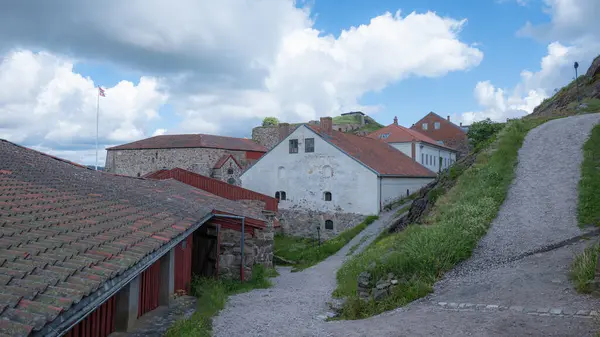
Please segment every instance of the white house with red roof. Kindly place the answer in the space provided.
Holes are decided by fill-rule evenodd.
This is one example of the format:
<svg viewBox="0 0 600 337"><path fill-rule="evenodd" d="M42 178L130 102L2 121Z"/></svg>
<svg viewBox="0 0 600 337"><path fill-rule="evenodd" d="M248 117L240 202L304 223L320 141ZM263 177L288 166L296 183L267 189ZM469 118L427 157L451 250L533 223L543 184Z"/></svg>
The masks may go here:
<svg viewBox="0 0 600 337"><path fill-rule="evenodd" d="M420 164L435 172L440 172L449 167L455 162L458 151L417 131L398 125L398 120L396 116L393 123L370 134L367 137L380 140L399 150Z"/></svg>
<svg viewBox="0 0 600 337"><path fill-rule="evenodd" d="M317 216L322 224L322 228L336 232L347 227L350 216L344 217L344 213L364 215L378 214L382 207L393 200L418 190L435 178L436 174L387 144L378 140L332 130L332 118L321 118L320 126L304 124L297 128L241 175L242 187L280 199L279 209L301 212L311 212L312 216L297 215L295 218L313 221Z"/></svg>

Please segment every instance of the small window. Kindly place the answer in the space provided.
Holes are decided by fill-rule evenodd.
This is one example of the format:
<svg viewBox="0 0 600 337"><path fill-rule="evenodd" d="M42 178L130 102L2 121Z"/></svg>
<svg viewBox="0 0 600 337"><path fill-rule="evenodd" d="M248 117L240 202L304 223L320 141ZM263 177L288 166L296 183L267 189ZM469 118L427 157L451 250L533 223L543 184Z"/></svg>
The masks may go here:
<svg viewBox="0 0 600 337"><path fill-rule="evenodd" d="M429 165L429 155L426 155L426 165Z"/></svg>
<svg viewBox="0 0 600 337"><path fill-rule="evenodd" d="M233 178L229 178L227 182L230 184L235 184L236 182L237 181Z"/></svg>
<svg viewBox="0 0 600 337"><path fill-rule="evenodd" d="M306 138L305 141L305 152L309 153L310 152L314 152L314 138Z"/></svg>
<svg viewBox="0 0 600 337"><path fill-rule="evenodd" d="M387 139L389 137L390 133L384 133L386 134L382 134L378 137L381 139Z"/></svg>
<svg viewBox="0 0 600 337"><path fill-rule="evenodd" d="M331 192L324 192L324 197L325 201L330 201L332 200L332 196Z"/></svg>
<svg viewBox="0 0 600 337"><path fill-rule="evenodd" d="M138 172L137 175L137 177L140 177L141 175L142 174Z"/></svg>
<svg viewBox="0 0 600 337"><path fill-rule="evenodd" d="M278 190L275 194L275 198L278 200L280 200L280 193Z"/></svg>
<svg viewBox="0 0 600 337"><path fill-rule="evenodd" d="M333 221L331 220L326 220L325 223L325 229L332 230L333 230Z"/></svg>
<svg viewBox="0 0 600 337"><path fill-rule="evenodd" d="M227 174L231 174L230 175L234 173L234 172L233 168L228 168L227 170Z"/></svg>
<svg viewBox="0 0 600 337"><path fill-rule="evenodd" d="M339 129L337 130L341 132L342 130L342 128L337 128Z"/></svg>
<svg viewBox="0 0 600 337"><path fill-rule="evenodd" d="M423 123L422 126L423 131L424 130L428 130L428 123Z"/></svg>
<svg viewBox="0 0 600 337"><path fill-rule="evenodd" d="M290 139L289 142L289 153L298 153L298 140L296 139Z"/></svg>
<svg viewBox="0 0 600 337"><path fill-rule="evenodd" d="M424 155L422 152L421 157L421 164L425 164Z"/></svg>
<svg viewBox="0 0 600 337"><path fill-rule="evenodd" d="M440 129L440 122L434 122L434 128L437 129L435 130Z"/></svg>
<svg viewBox="0 0 600 337"><path fill-rule="evenodd" d="M280 196L281 200L286 200L286 192L284 191L280 191Z"/></svg>

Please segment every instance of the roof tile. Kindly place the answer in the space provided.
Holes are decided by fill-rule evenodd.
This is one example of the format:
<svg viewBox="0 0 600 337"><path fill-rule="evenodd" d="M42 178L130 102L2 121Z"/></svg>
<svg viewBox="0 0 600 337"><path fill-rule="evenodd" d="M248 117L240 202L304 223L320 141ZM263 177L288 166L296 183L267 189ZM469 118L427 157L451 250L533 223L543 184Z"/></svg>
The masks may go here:
<svg viewBox="0 0 600 337"><path fill-rule="evenodd" d="M0 304L5 305L12 308L16 306L22 298L22 296L15 294L0 293Z"/></svg>
<svg viewBox="0 0 600 337"><path fill-rule="evenodd" d="M10 320L4 319L0 319L0 333L9 336L15 337L28 336L31 332L33 328L32 326L23 324Z"/></svg>
<svg viewBox="0 0 600 337"><path fill-rule="evenodd" d="M381 175L403 176L410 177L435 177L436 174L418 163L400 151L379 140L355 135L333 130L329 133L314 125L305 125L316 133L322 138L334 145L350 156Z"/></svg>
<svg viewBox="0 0 600 337"><path fill-rule="evenodd" d="M266 148L249 139L228 137L203 134L183 134L181 135L165 135L157 136L122 145L109 148L107 150L151 149L180 148L217 148L231 150L251 151L262 152L267 152Z"/></svg>
<svg viewBox="0 0 600 337"><path fill-rule="evenodd" d="M0 293L7 295L15 295L20 296L26 299L32 300L37 294L37 293L38 292L33 289L28 288L24 288L16 286L7 285L5 286L0 286Z"/></svg>
<svg viewBox="0 0 600 337"><path fill-rule="evenodd" d="M42 315L46 318L47 321L52 321L62 312L62 308L57 307L41 303L28 300L22 299L19 303L16 308L30 313Z"/></svg>
<svg viewBox="0 0 600 337"><path fill-rule="evenodd" d="M46 323L46 317L42 315L32 313L21 310L15 309L6 309L0 317L4 319L19 323L24 325L28 325L32 326L33 330L40 330Z"/></svg>
<svg viewBox="0 0 600 337"><path fill-rule="evenodd" d="M35 299L36 302L42 303L56 307L62 308L63 310L67 310L73 304L73 300L68 298L63 297L59 297L48 295L42 294L38 294Z"/></svg>

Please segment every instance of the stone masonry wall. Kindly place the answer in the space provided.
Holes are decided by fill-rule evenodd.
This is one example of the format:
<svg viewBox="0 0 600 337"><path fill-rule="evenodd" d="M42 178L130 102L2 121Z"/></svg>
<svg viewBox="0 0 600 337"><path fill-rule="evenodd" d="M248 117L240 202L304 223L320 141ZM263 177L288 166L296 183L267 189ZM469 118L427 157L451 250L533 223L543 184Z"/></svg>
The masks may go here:
<svg viewBox="0 0 600 337"><path fill-rule="evenodd" d="M261 127L256 127L252 129L252 139L259 144L266 147L267 149L271 149L279 143L280 139L279 130L279 126L259 126Z"/></svg>
<svg viewBox="0 0 600 337"><path fill-rule="evenodd" d="M162 169L171 169L177 167L210 177L214 166L221 157L226 154L232 154L241 165L245 168L248 163L245 157L245 151L233 151L220 149L202 148L182 148L180 149L153 149L131 150L113 150L107 151L106 170L108 172L129 176L141 176Z"/></svg>
<svg viewBox="0 0 600 337"><path fill-rule="evenodd" d="M272 227L270 226L262 230L256 229L254 237L247 233L245 234L244 256L244 276L246 280L251 278L252 274L252 265L260 264L268 268L273 267L273 241L274 235ZM239 279L241 260L241 231L229 229L221 229L221 245L219 254L219 273L220 277L231 279Z"/></svg>
<svg viewBox="0 0 600 337"><path fill-rule="evenodd" d="M242 168L240 168L230 157L221 168L217 169L213 169L211 177L237 186L241 186L241 182L240 177L242 172ZM229 173L231 168L231 174Z"/></svg>
<svg viewBox="0 0 600 337"><path fill-rule="evenodd" d="M279 218L281 226L280 232L284 235L311 238L317 238L317 231L316 227L320 225L320 238L326 240L332 238L347 229L352 228L359 224L365 219L364 215L349 213L330 213L310 211L279 210ZM333 230L325 229L325 220L333 220Z"/></svg>

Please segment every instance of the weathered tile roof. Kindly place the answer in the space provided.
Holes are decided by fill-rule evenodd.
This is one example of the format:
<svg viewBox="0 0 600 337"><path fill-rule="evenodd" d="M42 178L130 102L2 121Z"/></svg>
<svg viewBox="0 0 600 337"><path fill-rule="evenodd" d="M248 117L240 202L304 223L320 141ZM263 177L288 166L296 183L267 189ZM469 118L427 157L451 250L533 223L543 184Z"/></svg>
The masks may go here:
<svg viewBox="0 0 600 337"><path fill-rule="evenodd" d="M242 168L241 166L234 157L230 154L229 154L221 157L214 166L215 169L219 169L226 163L229 158L232 158L236 165L240 168Z"/></svg>
<svg viewBox="0 0 600 337"><path fill-rule="evenodd" d="M380 140L389 143L395 143L412 142L414 138L414 140L430 144L439 147L445 148L452 151L456 151L456 150L444 145L440 144L435 140L426 135L414 130L395 124L391 124L387 126L371 133L367 137ZM385 134L389 134L388 138L379 138Z"/></svg>
<svg viewBox="0 0 600 337"><path fill-rule="evenodd" d="M0 139L0 335L26 336L47 326L61 323L79 311L78 302L84 303L89 296L126 273L140 261L154 254L161 247L176 238L183 238L180 234L210 217L213 212L225 212L265 221L254 209L172 180L159 181L119 176L90 170L8 142Z"/></svg>
<svg viewBox="0 0 600 337"><path fill-rule="evenodd" d="M213 148L244 151L266 152L269 150L250 139L229 137L203 134L182 134L180 135L166 135L156 136L126 144L109 148L106 150L120 150L143 149L157 149L180 148Z"/></svg>
<svg viewBox="0 0 600 337"><path fill-rule="evenodd" d="M436 177L435 173L414 161L403 153L384 142L374 139L332 130L330 135L317 126L305 124L306 126L316 132L321 137L339 148L349 155L381 175L387 175L413 177Z"/></svg>

